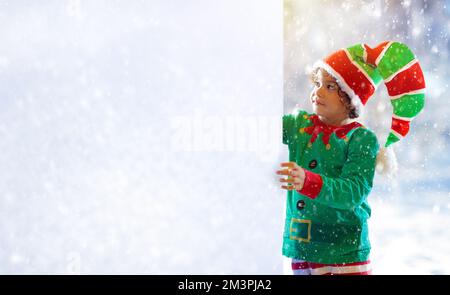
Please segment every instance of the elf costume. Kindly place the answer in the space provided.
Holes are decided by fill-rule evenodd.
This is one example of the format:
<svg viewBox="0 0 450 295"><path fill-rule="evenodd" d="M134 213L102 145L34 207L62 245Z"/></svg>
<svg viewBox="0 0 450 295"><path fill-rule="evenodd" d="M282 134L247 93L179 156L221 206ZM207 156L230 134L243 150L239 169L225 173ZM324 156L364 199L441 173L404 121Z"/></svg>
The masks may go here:
<svg viewBox="0 0 450 295"><path fill-rule="evenodd" d="M283 143L288 145L289 159L305 169L306 176L303 188L299 191L291 190L287 192L286 218L283 239L283 255L310 262L329 264L354 263L368 260L370 251L367 221L371 214L367 198L372 188L379 145L376 135L369 129L357 122L341 126L333 126L322 123L316 115L300 110L283 117ZM353 105L359 108L365 105L382 81L386 85L393 109L391 130L385 144L385 148L404 137L409 132L409 122L423 109L425 83L422 71L418 62L414 55L406 45L396 42L383 42L373 49L365 44L359 44L337 51L315 64L315 68L322 68L335 78L338 84L349 96Z"/></svg>

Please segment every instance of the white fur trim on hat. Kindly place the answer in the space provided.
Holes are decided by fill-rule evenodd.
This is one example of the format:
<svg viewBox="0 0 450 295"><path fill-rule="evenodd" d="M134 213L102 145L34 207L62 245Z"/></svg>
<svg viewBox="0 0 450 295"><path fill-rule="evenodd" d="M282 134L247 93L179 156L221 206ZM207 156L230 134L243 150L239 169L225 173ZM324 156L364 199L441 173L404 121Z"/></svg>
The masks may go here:
<svg viewBox="0 0 450 295"><path fill-rule="evenodd" d="M355 107L357 113L361 116L363 111L363 106L362 101L360 98L346 82L338 72L337 72L330 66L322 60L319 60L314 63L313 67L313 71L317 69L318 68L322 68L335 78L337 83L341 89L349 95L351 102L352 106Z"/></svg>

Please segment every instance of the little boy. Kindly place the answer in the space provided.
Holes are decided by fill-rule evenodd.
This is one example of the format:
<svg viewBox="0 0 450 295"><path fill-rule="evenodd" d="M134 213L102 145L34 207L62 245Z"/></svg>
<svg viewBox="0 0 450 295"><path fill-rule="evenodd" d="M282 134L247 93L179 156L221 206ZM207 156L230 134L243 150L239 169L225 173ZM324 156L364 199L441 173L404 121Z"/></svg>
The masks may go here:
<svg viewBox="0 0 450 295"><path fill-rule="evenodd" d="M393 108L392 127L383 150L406 135L409 130L409 122L423 109L425 83L420 65L414 55L406 45L396 42L383 42L373 49L364 44L359 44L338 51L315 64L312 76L314 87L310 97L314 113L310 114L302 110L283 116L283 143L288 145L289 153L289 161L280 165L286 169L279 170L276 174L288 176L279 180L287 185L281 187L287 190L286 218L283 239L283 255L292 258L293 274L355 274L359 275L372 274L369 257L371 247L369 242L367 221L371 213L367 198L372 188L379 147L376 135L370 130L355 120L382 80L387 87Z"/></svg>

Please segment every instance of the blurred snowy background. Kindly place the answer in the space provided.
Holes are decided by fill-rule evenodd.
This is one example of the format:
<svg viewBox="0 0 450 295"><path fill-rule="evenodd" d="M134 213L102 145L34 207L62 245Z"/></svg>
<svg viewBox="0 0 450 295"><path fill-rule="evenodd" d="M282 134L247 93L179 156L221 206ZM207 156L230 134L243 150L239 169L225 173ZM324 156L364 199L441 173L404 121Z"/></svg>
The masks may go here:
<svg viewBox="0 0 450 295"><path fill-rule="evenodd" d="M450 81L449 75L450 63L450 1L407 0L403 1L306 1L284 0L284 112L289 112L296 106L312 111L308 98L312 88L307 76L308 70L316 60L324 57L340 48L359 43L366 43L373 47L385 40L395 40L406 43L418 57L425 76L427 87L425 109L411 124L411 131L404 140L394 145L401 171L395 179L388 179L377 174L369 202L372 206L372 217L370 221L372 249L371 258L375 274L450 274L450 234L448 230L450 223L450 123L448 114L450 110L448 90ZM384 144L390 128L392 110L385 87L381 84L375 95L368 103L360 121L377 133L380 144Z"/></svg>
<svg viewBox="0 0 450 295"><path fill-rule="evenodd" d="M450 4L440 1L285 1L278 0L218 1L197 0L191 1L112 1L0 1L0 274L283 274L281 246L285 193L279 189L275 171L287 155L280 136L280 116L298 103L303 104L310 88L304 71L313 61L341 47L360 42L374 44L387 39L403 40L415 51L425 72L428 89L425 111L413 122L410 136L398 145L397 152L403 172L393 183L378 176L371 198L373 216L371 220L374 273L450 273L449 234L449 131L446 102ZM387 115L390 106L381 87L362 120L382 137L387 135L388 125L377 119ZM283 17L284 21L284 59L283 54Z"/></svg>

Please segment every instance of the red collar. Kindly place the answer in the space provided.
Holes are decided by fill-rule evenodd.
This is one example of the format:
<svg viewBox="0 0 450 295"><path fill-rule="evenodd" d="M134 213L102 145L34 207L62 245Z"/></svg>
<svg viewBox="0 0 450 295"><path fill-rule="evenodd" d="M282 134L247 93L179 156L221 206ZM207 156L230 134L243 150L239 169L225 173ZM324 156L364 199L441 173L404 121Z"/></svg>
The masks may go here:
<svg viewBox="0 0 450 295"><path fill-rule="evenodd" d="M357 122L353 122L345 125L339 126L328 125L324 123L319 119L318 115L312 115L307 118L314 124L312 126L306 127L300 130L312 135L311 137L309 147L314 142L319 134L323 132L322 141L328 150L330 148L329 141L331 134L335 133L337 137L346 140L346 136L348 132L359 127L364 126Z"/></svg>

